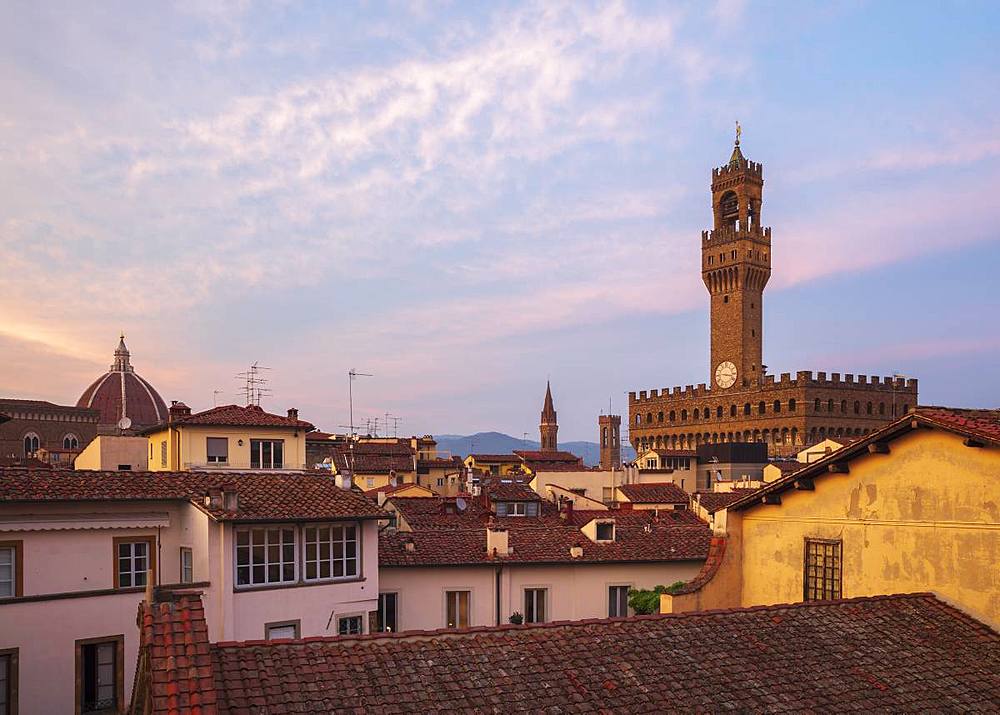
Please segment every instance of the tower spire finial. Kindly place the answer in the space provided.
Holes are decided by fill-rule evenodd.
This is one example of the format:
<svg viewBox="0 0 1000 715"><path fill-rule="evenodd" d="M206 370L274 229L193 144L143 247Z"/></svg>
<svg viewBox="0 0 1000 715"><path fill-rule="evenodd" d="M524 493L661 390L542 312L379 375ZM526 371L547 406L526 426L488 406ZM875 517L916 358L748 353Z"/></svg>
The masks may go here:
<svg viewBox="0 0 1000 715"><path fill-rule="evenodd" d="M735 134L735 146L740 146L740 140L742 129L738 118L735 123L736 127Z"/></svg>

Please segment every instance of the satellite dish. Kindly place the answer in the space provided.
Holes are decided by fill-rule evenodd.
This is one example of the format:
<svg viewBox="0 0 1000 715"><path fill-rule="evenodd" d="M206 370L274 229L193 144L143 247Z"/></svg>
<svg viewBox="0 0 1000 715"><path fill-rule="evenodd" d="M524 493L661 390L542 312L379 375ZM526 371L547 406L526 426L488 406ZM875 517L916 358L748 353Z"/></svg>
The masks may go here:
<svg viewBox="0 0 1000 715"><path fill-rule="evenodd" d="M132 421L129 417L125 416L118 421L117 425L119 429L123 430L127 430L131 428L132 424Z"/></svg>
<svg viewBox="0 0 1000 715"><path fill-rule="evenodd" d="M459 511L463 511L467 508L467 504L464 498L458 497L456 500L456 506Z"/></svg>

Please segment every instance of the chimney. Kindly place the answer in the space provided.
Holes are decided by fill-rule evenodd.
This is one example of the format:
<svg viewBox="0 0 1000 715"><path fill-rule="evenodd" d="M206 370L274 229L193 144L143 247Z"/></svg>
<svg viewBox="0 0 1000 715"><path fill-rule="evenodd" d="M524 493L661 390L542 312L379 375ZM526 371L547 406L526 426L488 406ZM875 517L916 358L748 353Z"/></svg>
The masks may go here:
<svg viewBox="0 0 1000 715"><path fill-rule="evenodd" d="M352 478L349 472L343 472L337 474L335 478L335 482L338 487L345 490L350 491L352 490Z"/></svg>
<svg viewBox="0 0 1000 715"><path fill-rule="evenodd" d="M288 418L292 420L298 420L299 418L298 412L297 408L288 408L287 413Z"/></svg>
<svg viewBox="0 0 1000 715"><path fill-rule="evenodd" d="M403 540L404 547L407 552L414 552L416 549L415 543L413 541L412 537L408 537Z"/></svg>
<svg viewBox="0 0 1000 715"><path fill-rule="evenodd" d="M573 514L573 499L566 497L562 497L560 507L560 518L566 521L571 521Z"/></svg>
<svg viewBox="0 0 1000 715"><path fill-rule="evenodd" d="M222 490L222 498L223 506L226 511L235 512L238 510L238 493L236 487L233 485L225 485Z"/></svg>
<svg viewBox="0 0 1000 715"><path fill-rule="evenodd" d="M583 557L583 547L578 545L570 547L570 556L575 559Z"/></svg>
<svg viewBox="0 0 1000 715"><path fill-rule="evenodd" d="M208 489L207 493L204 499L205 506L211 508L222 508L223 502L223 493L221 489L213 487Z"/></svg>
<svg viewBox="0 0 1000 715"><path fill-rule="evenodd" d="M490 557L496 556L505 557L509 555L509 546L508 533L507 529L500 527L488 527L486 530L487 542L486 540L487 552Z"/></svg>
<svg viewBox="0 0 1000 715"><path fill-rule="evenodd" d="M168 410L168 423L174 422L184 417L191 415L191 409L184 403L179 401L173 400Z"/></svg>

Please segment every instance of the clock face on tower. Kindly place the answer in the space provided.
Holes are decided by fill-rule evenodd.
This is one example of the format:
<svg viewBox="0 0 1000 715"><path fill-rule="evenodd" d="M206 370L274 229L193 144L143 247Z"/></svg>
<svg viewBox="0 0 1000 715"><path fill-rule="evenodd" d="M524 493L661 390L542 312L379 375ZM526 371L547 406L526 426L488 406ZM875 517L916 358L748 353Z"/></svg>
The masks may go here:
<svg viewBox="0 0 1000 715"><path fill-rule="evenodd" d="M731 361L726 361L719 364L715 373L715 379L718 386L723 389L731 387L736 382L737 374L737 368Z"/></svg>

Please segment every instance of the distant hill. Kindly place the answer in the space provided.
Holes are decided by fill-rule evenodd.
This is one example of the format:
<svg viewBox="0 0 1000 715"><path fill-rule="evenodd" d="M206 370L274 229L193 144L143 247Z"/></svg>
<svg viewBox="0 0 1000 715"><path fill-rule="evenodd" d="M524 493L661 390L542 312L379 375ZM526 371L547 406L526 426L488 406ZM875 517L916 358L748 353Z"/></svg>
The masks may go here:
<svg viewBox="0 0 1000 715"><path fill-rule="evenodd" d="M540 448L540 443L536 441L519 439L503 433L495 432L481 432L470 435L456 435L450 434L434 435L439 451L446 452L463 457L471 453L508 454L515 450L536 450ZM587 466L596 466L599 462L599 446L596 442L574 441L574 442L559 442L560 449L570 452L582 458ZM635 459L634 449L624 444L622 454L623 460L630 461Z"/></svg>

